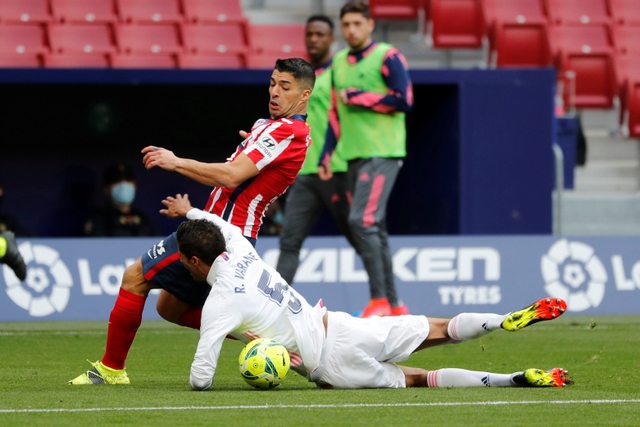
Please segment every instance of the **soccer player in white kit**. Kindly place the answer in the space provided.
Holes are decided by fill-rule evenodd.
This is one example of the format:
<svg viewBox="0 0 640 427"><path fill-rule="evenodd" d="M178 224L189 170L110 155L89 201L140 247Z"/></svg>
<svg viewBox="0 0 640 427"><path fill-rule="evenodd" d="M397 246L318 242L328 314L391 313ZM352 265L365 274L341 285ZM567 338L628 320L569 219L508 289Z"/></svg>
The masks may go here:
<svg viewBox="0 0 640 427"><path fill-rule="evenodd" d="M216 215L192 208L187 198L179 195L164 201L168 210L187 216L190 221L181 224L177 232L180 259L195 280L206 281L212 288L203 307L199 342L191 368L190 383L193 390L208 390L212 384L222 344L228 334L245 343L258 338L270 338L282 344L290 352L292 369L322 387L347 388L470 387L565 386L568 372L559 367L547 371L532 369L511 374L499 374L448 368L432 371L396 365L408 359L413 352L434 346L476 339L497 329L516 331L539 321L553 319L566 311L566 303L560 299L543 299L521 310L505 315L486 313L462 313L452 319L440 319L411 315L384 317L355 318L346 313L327 311L320 301L313 307L295 290L288 285L275 270L262 261L254 248L243 236L239 228L229 224Z"/></svg>

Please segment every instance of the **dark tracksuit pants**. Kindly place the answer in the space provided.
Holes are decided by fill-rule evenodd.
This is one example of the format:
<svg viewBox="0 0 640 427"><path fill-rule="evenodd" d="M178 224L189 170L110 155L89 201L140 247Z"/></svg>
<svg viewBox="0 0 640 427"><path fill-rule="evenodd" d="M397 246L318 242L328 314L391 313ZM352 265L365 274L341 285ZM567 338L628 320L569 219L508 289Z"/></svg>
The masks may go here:
<svg viewBox="0 0 640 427"><path fill-rule="evenodd" d="M328 181L322 181L317 174L299 175L289 189L284 217L283 227L280 237L280 254L276 269L288 283L292 285L299 263L299 254L301 246L308 235L325 207L329 208L341 231L358 252L358 248L354 244L348 222L349 208L348 197L346 193L347 183L347 173L335 173L333 178Z"/></svg>
<svg viewBox="0 0 640 427"><path fill-rule="evenodd" d="M388 298L390 305L396 307L399 303L393 273L392 257L388 242L388 234L386 224L386 209L390 194L402 164L402 159L374 157L349 161L348 172L348 189L351 193L352 203L348 219L349 224L353 237L357 242L362 260L369 277L371 298Z"/></svg>

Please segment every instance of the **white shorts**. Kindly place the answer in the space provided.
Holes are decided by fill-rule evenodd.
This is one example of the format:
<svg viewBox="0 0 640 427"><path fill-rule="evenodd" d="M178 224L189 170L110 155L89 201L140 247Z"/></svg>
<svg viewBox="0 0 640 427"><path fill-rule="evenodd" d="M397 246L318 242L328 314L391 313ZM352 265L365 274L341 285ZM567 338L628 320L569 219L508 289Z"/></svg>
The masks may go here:
<svg viewBox="0 0 640 427"><path fill-rule="evenodd" d="M322 387L329 385L335 388L349 389L364 388L406 388L405 375L395 363L407 360L415 349L428 337L430 327L426 316L404 316L357 318L342 312L328 312L327 335L326 344L322 351L319 368L311 374L310 379Z"/></svg>

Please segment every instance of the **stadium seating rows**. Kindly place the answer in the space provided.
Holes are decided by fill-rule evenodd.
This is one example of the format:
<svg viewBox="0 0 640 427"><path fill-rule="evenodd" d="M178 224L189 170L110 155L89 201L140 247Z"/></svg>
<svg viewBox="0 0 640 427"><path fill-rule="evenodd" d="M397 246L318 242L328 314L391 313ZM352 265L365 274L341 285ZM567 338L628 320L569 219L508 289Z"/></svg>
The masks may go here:
<svg viewBox="0 0 640 427"><path fill-rule="evenodd" d="M435 48L480 48L487 37L490 54L489 61L500 67L557 67L565 104L582 108L612 108L616 94L621 99L622 115L629 109L629 128L631 136L640 136L640 0L369 0L374 18L391 19L417 19L419 9L427 9L426 19L431 21L431 39Z"/></svg>
<svg viewBox="0 0 640 427"><path fill-rule="evenodd" d="M144 68L270 68L278 57L305 56L303 25L250 25L237 0L0 0L0 67L101 67ZM617 94L624 108L640 108L640 58L640 0L370 0L372 15L378 19L423 19L431 21L431 38L435 48L480 48L487 38L493 62L499 67L524 66L557 66L565 104L583 108L610 108ZM640 110L629 114L631 134L640 136Z"/></svg>
<svg viewBox="0 0 640 427"><path fill-rule="evenodd" d="M271 68L276 59L297 56L306 56L303 39L304 25L271 25L251 26L243 15L239 0L0 0L0 67L132 67L235 68L249 66L255 68Z"/></svg>

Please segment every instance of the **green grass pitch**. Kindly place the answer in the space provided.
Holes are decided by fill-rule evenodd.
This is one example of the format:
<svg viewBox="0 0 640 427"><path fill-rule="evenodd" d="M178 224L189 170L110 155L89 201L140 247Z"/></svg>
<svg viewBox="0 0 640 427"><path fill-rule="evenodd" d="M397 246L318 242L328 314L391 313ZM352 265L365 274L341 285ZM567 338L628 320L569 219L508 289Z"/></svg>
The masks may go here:
<svg viewBox="0 0 640 427"><path fill-rule="evenodd" d="M565 316L557 320L536 325L516 333L497 331L481 340L431 349L413 355L405 364L430 369L453 367L507 373L531 367L549 368L559 366L569 370L576 384L562 389L489 388L469 389L336 390L321 390L293 372L279 388L266 391L254 390L244 383L238 371L237 357L242 347L240 343L226 340L212 390L205 392L191 392L188 382L189 370L198 338L198 332L159 321L143 322L129 355L126 368L133 384L126 386L69 386L64 383L91 367L85 359L96 361L103 355L106 339L106 322L68 322L0 323L0 426L96 426L125 424L159 426L212 425L309 426L316 425L339 426L384 426L418 424L479 426L484 425L576 425L640 425L640 316ZM14 412L35 409L39 412Z"/></svg>

